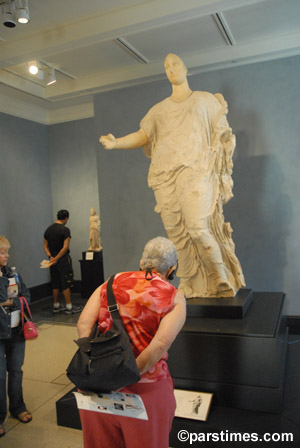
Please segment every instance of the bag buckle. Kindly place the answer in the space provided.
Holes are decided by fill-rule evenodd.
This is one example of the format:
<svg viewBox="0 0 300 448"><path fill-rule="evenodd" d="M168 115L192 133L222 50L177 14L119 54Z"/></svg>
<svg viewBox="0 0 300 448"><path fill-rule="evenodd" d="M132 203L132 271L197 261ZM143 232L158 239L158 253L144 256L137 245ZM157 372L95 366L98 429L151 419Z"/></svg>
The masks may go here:
<svg viewBox="0 0 300 448"><path fill-rule="evenodd" d="M119 305L117 304L112 305L108 306L108 311L111 313L119 310Z"/></svg>

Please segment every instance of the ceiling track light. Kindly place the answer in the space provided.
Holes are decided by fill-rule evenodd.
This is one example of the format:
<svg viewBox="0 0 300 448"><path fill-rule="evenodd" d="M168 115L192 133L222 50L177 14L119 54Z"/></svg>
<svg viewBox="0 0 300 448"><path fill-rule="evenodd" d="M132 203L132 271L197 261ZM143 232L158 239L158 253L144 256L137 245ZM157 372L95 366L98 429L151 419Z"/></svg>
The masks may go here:
<svg viewBox="0 0 300 448"><path fill-rule="evenodd" d="M46 84L47 86L52 84L56 82L55 70L53 66L48 63L44 61L36 61L36 60L28 63L28 71L37 78L43 80L45 77Z"/></svg>
<svg viewBox="0 0 300 448"><path fill-rule="evenodd" d="M3 21L3 25L9 28L13 28L16 26L15 11L15 5L12 1L11 3L4 3L2 6Z"/></svg>
<svg viewBox="0 0 300 448"><path fill-rule="evenodd" d="M43 80L44 78L44 72L42 64L38 61L32 61L28 63L28 71L38 79Z"/></svg>
<svg viewBox="0 0 300 448"><path fill-rule="evenodd" d="M47 86L48 86L56 82L56 78L54 69L53 67L49 67L47 72L46 75L46 82Z"/></svg>
<svg viewBox="0 0 300 448"><path fill-rule="evenodd" d="M28 4L28 0L15 0L16 4L16 12L15 14L18 22L22 24L24 24L28 23L30 19L29 12Z"/></svg>
<svg viewBox="0 0 300 448"><path fill-rule="evenodd" d="M3 25L10 28L14 28L17 22L23 24L29 23L30 18L28 4L28 0L8 0L2 1L0 0L0 5L2 5Z"/></svg>
<svg viewBox="0 0 300 448"><path fill-rule="evenodd" d="M38 62L37 61L33 61L28 63L28 70L31 74L36 75L39 71L40 67Z"/></svg>

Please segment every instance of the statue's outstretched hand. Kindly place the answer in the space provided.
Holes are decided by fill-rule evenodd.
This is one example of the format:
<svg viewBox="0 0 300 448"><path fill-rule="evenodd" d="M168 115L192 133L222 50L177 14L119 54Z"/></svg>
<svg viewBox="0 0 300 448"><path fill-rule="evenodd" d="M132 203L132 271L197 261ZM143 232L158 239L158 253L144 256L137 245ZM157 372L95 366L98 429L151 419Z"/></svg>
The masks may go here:
<svg viewBox="0 0 300 448"><path fill-rule="evenodd" d="M104 148L108 150L113 149L116 147L116 139L113 134L108 134L108 135L100 137L99 141L103 146Z"/></svg>

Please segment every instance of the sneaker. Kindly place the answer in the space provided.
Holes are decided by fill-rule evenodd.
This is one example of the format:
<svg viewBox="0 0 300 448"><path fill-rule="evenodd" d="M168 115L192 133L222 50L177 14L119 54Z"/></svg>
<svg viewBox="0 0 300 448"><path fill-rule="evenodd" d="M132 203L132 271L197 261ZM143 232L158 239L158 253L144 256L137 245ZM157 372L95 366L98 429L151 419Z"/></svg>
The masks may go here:
<svg viewBox="0 0 300 448"><path fill-rule="evenodd" d="M54 307L53 308L53 313L58 313L66 310L66 307L64 307L60 305L58 308Z"/></svg>
<svg viewBox="0 0 300 448"><path fill-rule="evenodd" d="M2 425L1 423L0 426L0 437L3 437L6 433L3 426Z"/></svg>
<svg viewBox="0 0 300 448"><path fill-rule="evenodd" d="M74 314L78 313L82 311L82 307L80 306L72 306L71 310L66 308L65 310L65 314L67 315Z"/></svg>

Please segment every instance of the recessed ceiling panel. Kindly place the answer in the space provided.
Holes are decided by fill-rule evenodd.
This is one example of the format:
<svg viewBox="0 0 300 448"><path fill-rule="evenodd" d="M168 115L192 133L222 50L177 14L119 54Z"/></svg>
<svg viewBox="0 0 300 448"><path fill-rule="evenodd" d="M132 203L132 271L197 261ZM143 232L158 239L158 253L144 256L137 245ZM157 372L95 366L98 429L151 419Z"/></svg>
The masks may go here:
<svg viewBox="0 0 300 448"><path fill-rule="evenodd" d="M214 48L226 47L226 44L214 20L211 16L204 17L178 22L178 23L157 28L147 31L123 36L126 40L151 61L162 59L167 54L171 52L180 55L197 52L204 52Z"/></svg>
<svg viewBox="0 0 300 448"><path fill-rule="evenodd" d="M242 43L286 34L299 31L300 29L300 0L266 0L266 1L249 6L228 11L224 13L225 18L237 42Z"/></svg>
<svg viewBox="0 0 300 448"><path fill-rule="evenodd" d="M109 41L78 48L65 52L53 54L47 58L47 62L49 62L57 65L64 70L72 74L77 78L84 76L88 76L94 73L105 72L120 68L124 66L139 64L136 60L121 48L113 41Z"/></svg>
<svg viewBox="0 0 300 448"><path fill-rule="evenodd" d="M32 82L43 87L47 86L46 85L46 79L47 67L45 66L41 66L42 70L39 70L39 73L35 75L31 74L28 69L28 64L26 63L22 63L17 65L8 67L9 68L4 69L4 71L8 71L7 72L17 76L18 77ZM56 71L55 73L55 77L57 81L58 82L66 79L66 75L62 73Z"/></svg>

